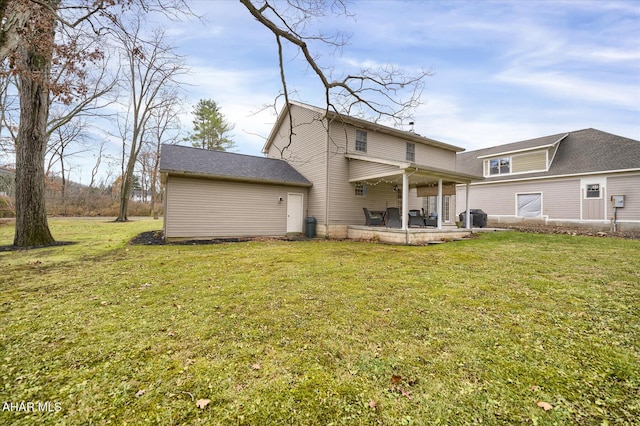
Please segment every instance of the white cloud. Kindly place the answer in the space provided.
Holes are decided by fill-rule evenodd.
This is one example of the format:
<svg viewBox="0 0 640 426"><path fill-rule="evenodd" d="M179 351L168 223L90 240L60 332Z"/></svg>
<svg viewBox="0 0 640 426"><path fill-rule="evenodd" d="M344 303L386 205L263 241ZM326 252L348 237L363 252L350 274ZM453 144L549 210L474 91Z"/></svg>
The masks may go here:
<svg viewBox="0 0 640 426"><path fill-rule="evenodd" d="M600 104L603 108L607 105L623 108L633 109L640 107L640 92L631 85L623 83L616 83L615 75L611 75L610 81L601 81L568 74L561 72L548 71L540 72L531 70L509 69L496 75L496 80L508 83L527 87L531 89L542 91L551 96L578 101L591 102Z"/></svg>

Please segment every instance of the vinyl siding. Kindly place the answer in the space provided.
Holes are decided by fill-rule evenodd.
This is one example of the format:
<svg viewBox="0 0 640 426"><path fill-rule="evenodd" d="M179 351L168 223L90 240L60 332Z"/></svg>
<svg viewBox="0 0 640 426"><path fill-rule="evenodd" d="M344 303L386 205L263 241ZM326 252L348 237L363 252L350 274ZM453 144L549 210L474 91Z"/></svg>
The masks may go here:
<svg viewBox="0 0 640 426"><path fill-rule="evenodd" d="M289 142L289 117L284 118L268 149L267 156L271 158L282 158L314 184L308 191L307 215L316 217L319 225L343 225L364 223L363 207L382 211L388 207L401 207L401 202L397 198L397 192L393 191L395 185L402 186L402 176L377 180L367 184L367 192L365 197L355 195L355 185L348 180L400 171L397 167L347 159L344 154L349 153L402 162L406 162L406 141L397 137L388 135L367 129L367 153L355 151L356 126L335 120L331 121L327 141L326 120L321 119L321 114L294 104L291 108L294 127L294 136ZM444 169L455 170L456 153L444 149L416 143L416 163ZM420 208L422 201L416 197L416 192L413 188L410 192L409 203L410 208Z"/></svg>
<svg viewBox="0 0 640 426"><path fill-rule="evenodd" d="M381 164L358 160L350 160L349 165L348 174L349 180L360 179L364 179L371 176L381 176L399 172L399 168L396 166L385 164Z"/></svg>
<svg viewBox="0 0 640 426"><path fill-rule="evenodd" d="M512 173L519 173L533 171L546 170L547 166L546 161L546 150L533 152L521 154L517 154L512 156Z"/></svg>
<svg viewBox="0 0 640 426"><path fill-rule="evenodd" d="M287 192L303 193L303 201L307 200L307 189L303 188L286 186L187 178L169 176L166 184L165 203L165 237L170 238L205 238L259 236L277 236L286 234L287 202ZM278 201L280 197L284 198L282 202Z"/></svg>
<svg viewBox="0 0 640 426"><path fill-rule="evenodd" d="M613 195L625 195L624 207L617 210L617 221L640 221L640 173L621 175L607 178L607 188L608 218L613 218L613 209L612 204L608 198Z"/></svg>
<svg viewBox="0 0 640 426"><path fill-rule="evenodd" d="M582 220L605 220L605 202L604 197L599 199L589 199L583 198L582 201L583 204L582 209Z"/></svg>
<svg viewBox="0 0 640 426"><path fill-rule="evenodd" d="M342 130L348 139L348 152L353 154L368 155L374 157L397 161L406 162L406 145L407 141L396 137L373 131L367 129L367 152L355 151L355 145L356 127L347 124L346 131ZM415 142L415 159L414 163L427 165L438 168L455 170L456 158L456 153L440 148L438 148Z"/></svg>
<svg viewBox="0 0 640 426"><path fill-rule="evenodd" d="M285 117L284 121L267 153L268 158L284 159L314 185L309 190L306 215L316 217L319 224L325 222L326 170L326 157L327 133L318 113L298 106L292 105L291 110L294 126L294 135L290 143L289 138L289 117Z"/></svg>
<svg viewBox="0 0 640 426"><path fill-rule="evenodd" d="M378 171L391 170L385 166L372 164L368 166L365 162L357 160L348 160L345 156L347 144L352 143L351 150L353 150L355 142L355 128L351 126L344 127L341 123L331 125L331 142L329 184L329 208L330 212L329 225L364 224L363 206L369 209L380 210L397 206L397 192L393 191L395 182L380 181L367 184L367 193L365 197L355 196L355 184L349 182L352 164L356 164L354 173L367 173L374 170ZM374 146L371 137L372 132L368 132L368 150ZM396 184L401 185L401 177ZM394 171L398 171L397 166Z"/></svg>
<svg viewBox="0 0 640 426"><path fill-rule="evenodd" d="M579 210L580 200L580 179L566 179L546 182L542 185L535 185L541 188L543 195L543 214L547 216L551 219L561 219L580 220L580 214Z"/></svg>
<svg viewBox="0 0 640 426"><path fill-rule="evenodd" d="M488 215L499 216L517 216L516 201L517 194L534 193L542 193L543 215L551 219L580 219L580 179L564 179L555 181L536 181L517 183L510 183L487 185L471 185L470 192L470 204L472 209L483 209ZM457 202L459 211L465 210L466 190L464 186L458 186Z"/></svg>

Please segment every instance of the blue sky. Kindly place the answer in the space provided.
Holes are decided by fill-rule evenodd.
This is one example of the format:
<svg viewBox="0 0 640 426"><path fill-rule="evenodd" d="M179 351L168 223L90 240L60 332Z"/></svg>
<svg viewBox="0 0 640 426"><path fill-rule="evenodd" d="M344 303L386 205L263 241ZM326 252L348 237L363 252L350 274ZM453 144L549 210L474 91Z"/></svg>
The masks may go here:
<svg viewBox="0 0 640 426"><path fill-rule="evenodd" d="M409 72L423 68L431 69L435 75L427 79L421 105L415 112L415 131L425 136L463 147L468 150L591 127L640 140L640 1L395 1L367 0L350 3L349 10L354 16L323 20L317 25L327 34L337 30L350 34L349 42L340 53L321 45L314 45L321 65L333 68L336 73L368 65L393 64ZM262 106L273 102L280 89L275 38L236 1L194 1L194 11L204 15L204 22L172 23L167 29L191 70L188 95L193 105L200 99L215 99L228 119L236 125L233 135L237 152L258 155L275 119L271 110L256 114ZM323 106L323 92L317 80L300 57L289 51L287 70L288 83L298 101ZM189 126L190 116L183 120Z"/></svg>
<svg viewBox="0 0 640 426"><path fill-rule="evenodd" d="M577 0L462 1L410 1L354 0L349 5L350 18L329 16L313 25L327 35L340 30L350 36L349 43L339 52L317 43L311 46L321 66L340 74L357 70L361 67L391 64L410 73L420 69L431 69L434 75L427 78L421 106L414 112L415 132L469 150L593 127L604 131L640 140L640 0L581 1ZM202 20L148 22L148 30L161 25L190 69L185 88L188 101L187 112L201 99L213 99L219 104L225 117L236 126L232 134L238 152L258 156L276 118L273 109L262 109L272 103L281 90L275 37L265 28L236 0L192 0L194 11L203 16ZM294 99L322 107L324 92L318 80L295 50L287 49L287 80ZM95 161L95 153L72 158L72 179L87 184ZM119 138L112 138L106 149L116 159L122 151ZM103 164L100 174L115 177L120 167L112 158L110 168ZM192 129L190 113L185 113L181 119L185 133Z"/></svg>

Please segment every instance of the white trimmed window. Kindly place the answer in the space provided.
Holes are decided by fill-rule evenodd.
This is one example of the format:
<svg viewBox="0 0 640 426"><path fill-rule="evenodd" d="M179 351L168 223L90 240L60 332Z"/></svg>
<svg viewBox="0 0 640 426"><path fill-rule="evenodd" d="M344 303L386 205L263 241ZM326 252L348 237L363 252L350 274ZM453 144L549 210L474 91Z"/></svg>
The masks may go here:
<svg viewBox="0 0 640 426"><path fill-rule="evenodd" d="M500 158L496 158L487 160L489 165L488 169L489 173L487 173L491 176L511 173L511 157L502 157Z"/></svg>
<svg viewBox="0 0 640 426"><path fill-rule="evenodd" d="M601 197L600 184L596 183L597 184L587 184L586 187L585 197L588 198L599 198Z"/></svg>
<svg viewBox="0 0 640 426"><path fill-rule="evenodd" d="M415 143L406 142L406 160L408 161L415 162Z"/></svg>
<svg viewBox="0 0 640 426"><path fill-rule="evenodd" d="M356 130L355 150L358 151L363 152L367 152L367 132L362 130Z"/></svg>
<svg viewBox="0 0 640 426"><path fill-rule="evenodd" d="M356 184L355 182L355 196L364 197L366 196L366 186L365 184L361 182L357 182Z"/></svg>

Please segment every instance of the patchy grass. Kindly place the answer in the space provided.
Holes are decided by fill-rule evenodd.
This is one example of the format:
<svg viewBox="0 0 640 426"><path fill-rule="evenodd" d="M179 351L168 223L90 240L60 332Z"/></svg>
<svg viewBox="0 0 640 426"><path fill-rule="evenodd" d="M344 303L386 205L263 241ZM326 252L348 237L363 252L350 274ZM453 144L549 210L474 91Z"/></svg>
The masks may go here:
<svg viewBox="0 0 640 426"><path fill-rule="evenodd" d="M509 232L490 234L468 241L421 247L331 241L255 242L186 246L131 246L126 243L138 233L160 227L156 220L122 224L63 220L50 223L56 238L78 244L34 250L0 253L0 403L51 402L51 412L0 411L0 424L300 424L317 425L342 424L633 424L640 415L640 243L636 241ZM13 228L0 225L0 245L11 243Z"/></svg>

